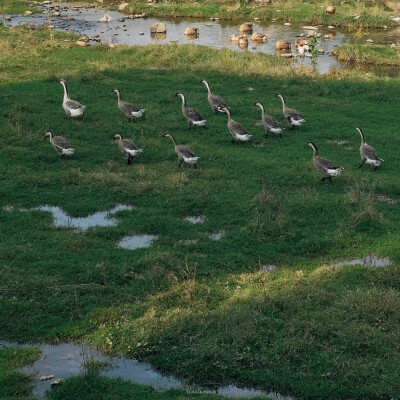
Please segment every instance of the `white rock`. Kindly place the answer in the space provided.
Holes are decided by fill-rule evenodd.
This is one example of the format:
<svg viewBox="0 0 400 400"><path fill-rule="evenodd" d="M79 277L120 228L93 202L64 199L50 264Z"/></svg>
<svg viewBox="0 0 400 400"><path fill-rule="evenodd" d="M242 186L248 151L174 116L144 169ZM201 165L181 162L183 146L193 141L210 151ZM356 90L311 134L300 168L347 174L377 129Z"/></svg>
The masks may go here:
<svg viewBox="0 0 400 400"><path fill-rule="evenodd" d="M302 29L309 30L318 30L318 27L312 26L303 26Z"/></svg>
<svg viewBox="0 0 400 400"><path fill-rule="evenodd" d="M33 13L30 11L25 11L23 15L26 16L31 16Z"/></svg>
<svg viewBox="0 0 400 400"><path fill-rule="evenodd" d="M118 7L119 11L124 11L129 5L129 3L121 3Z"/></svg>
<svg viewBox="0 0 400 400"><path fill-rule="evenodd" d="M373 43L373 40L371 39L367 39L366 42L371 43Z"/></svg>
<svg viewBox="0 0 400 400"><path fill-rule="evenodd" d="M284 26L290 27L292 24L290 23L284 23Z"/></svg>

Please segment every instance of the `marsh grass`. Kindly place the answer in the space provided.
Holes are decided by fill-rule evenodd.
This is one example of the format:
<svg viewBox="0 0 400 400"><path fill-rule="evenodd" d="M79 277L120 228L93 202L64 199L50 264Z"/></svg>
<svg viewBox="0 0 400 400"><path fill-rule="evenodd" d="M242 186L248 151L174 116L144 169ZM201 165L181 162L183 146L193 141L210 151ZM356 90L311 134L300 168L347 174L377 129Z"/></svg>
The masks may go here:
<svg viewBox="0 0 400 400"><path fill-rule="evenodd" d="M311 24L316 24L332 25L352 28L359 27L368 28L390 26L394 24L390 17L393 13L386 8L383 2L348 1L344 2L339 0L314 2L297 0L273 1L272 5L243 1L173 1L169 0L156 4L148 4L144 1L137 1L130 3L129 10L130 14L140 13L144 12L151 16L166 17L196 17L200 18L213 17L229 20L241 20L257 18L263 21L277 20L282 21L301 22ZM325 11L328 5L336 5L336 14L328 15Z"/></svg>
<svg viewBox="0 0 400 400"><path fill-rule="evenodd" d="M32 363L40 356L40 350L35 347L24 348L10 347L5 347L0 350L0 398L8 398L19 399L31 397L31 378L25 374L18 371L18 368Z"/></svg>
<svg viewBox="0 0 400 400"><path fill-rule="evenodd" d="M387 46L379 45L348 44L348 45L337 46L334 51L335 56L341 61L357 64L372 64L379 65L396 66L400 65L400 48L392 48Z"/></svg>
<svg viewBox="0 0 400 400"><path fill-rule="evenodd" d="M76 48L69 35L55 34L55 46L47 47L48 31L1 30L1 40L9 50L15 34L16 53L0 53L1 67L0 101L1 151L0 174L0 272L0 337L36 342L85 339L110 354L122 354L147 359L163 370L197 382L236 383L298 394L309 398L373 400L399 397L398 386L400 279L398 268L330 267L332 261L373 254L390 256L396 266L399 262L400 215L395 204L375 203L376 194L399 198L397 112L400 83L398 79L350 79L340 73L325 77L317 74L302 75L274 57L241 55L191 46L172 46ZM51 214L36 210L22 211L46 204L60 207L75 218L123 204L135 206L134 210L117 213L118 225L77 233L70 229L53 227ZM252 131L252 142L233 146L224 115L213 115L207 100L207 90L199 81L205 77L231 107L234 118ZM331 183L322 183L312 164L312 153L306 142L315 141L322 155L344 166L344 172ZM375 171L359 167L359 136L353 127L361 124L385 162ZM179 90L191 97L191 102L207 119L208 129L187 129L174 94ZM180 143L190 145L200 157L198 170L188 167L179 169L172 145L160 136L167 131L174 134ZM256 125L260 114L252 105L259 100L284 124L283 138L265 138L264 127ZM117 108L111 87L120 87L127 101L134 101L146 108L146 118L130 124ZM87 106L86 121L67 119L62 108L61 76L66 79L72 96ZM307 124L290 132L285 125L280 102L272 95L277 92L285 93L288 105L307 115ZM66 137L77 150L74 155L63 161L43 136L47 128ZM129 167L112 138L116 132L133 139L143 151ZM115 246L126 234L157 234L153 247L131 251ZM260 273L260 263L286 266L270 273ZM61 394L82 382L79 378L53 391ZM189 224L184 217L205 215L203 224ZM226 235L219 241L210 240L207 235L224 229ZM114 387L116 382L94 377L99 387ZM25 40L38 41L33 50ZM339 139L350 144L345 147L338 144Z"/></svg>

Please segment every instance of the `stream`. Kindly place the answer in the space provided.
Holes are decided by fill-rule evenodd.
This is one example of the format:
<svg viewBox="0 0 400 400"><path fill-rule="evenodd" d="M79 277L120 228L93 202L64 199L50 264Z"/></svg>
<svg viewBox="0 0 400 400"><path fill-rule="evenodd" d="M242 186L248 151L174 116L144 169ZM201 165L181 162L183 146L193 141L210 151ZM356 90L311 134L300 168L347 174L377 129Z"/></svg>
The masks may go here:
<svg viewBox="0 0 400 400"><path fill-rule="evenodd" d="M296 54L295 39L307 37L308 29L303 29L302 24L293 24L287 27L281 22L264 24L253 22L253 31L259 33L266 34L268 38L267 42L259 44L254 43L249 39L249 46L241 49L238 44L231 41L230 36L234 34L239 34L239 23L235 21L213 21L201 19L186 19L182 18L172 19L137 18L131 19L121 12L115 11L107 11L102 5L79 2L56 2L41 6L44 12L25 17L21 15L3 15L3 25L8 26L16 26L22 22L31 23L38 25L43 24L52 25L56 29L62 31L69 31L88 36L93 44L100 42L109 44L146 45L151 43L166 44L176 43L181 44L190 43L207 46L218 49L227 48L237 51L244 51L267 54L276 54L275 45L278 40L290 41L292 53ZM316 32L322 36L318 40L318 48L323 49L324 53L318 56L314 63L316 70L322 73L326 73L333 68L343 68L342 64L332 55L332 51L336 46L348 43L367 43L367 40L372 40L374 44L380 44L389 45L400 41L400 27L389 29L351 32L347 30L319 26ZM399 68L363 66L363 70L373 72L379 75L398 75ZM150 25L160 21L165 23L167 30L166 34L150 35ZM313 64L313 60L308 57L298 57L293 57L293 66L308 66ZM195 37L184 36L184 32L187 27L194 27L199 29L199 35ZM106 13L114 20L107 23L98 22ZM51 15L54 10L59 12L60 16Z"/></svg>

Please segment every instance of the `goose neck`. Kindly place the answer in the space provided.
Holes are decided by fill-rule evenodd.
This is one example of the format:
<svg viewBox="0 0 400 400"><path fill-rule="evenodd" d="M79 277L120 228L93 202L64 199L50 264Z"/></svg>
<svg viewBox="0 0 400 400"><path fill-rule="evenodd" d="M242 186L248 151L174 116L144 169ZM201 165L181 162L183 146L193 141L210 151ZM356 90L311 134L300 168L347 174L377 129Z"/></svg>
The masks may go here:
<svg viewBox="0 0 400 400"><path fill-rule="evenodd" d="M365 144L366 143L365 141L365 137L363 131L362 132L361 128L357 127L356 130L360 133L361 139L361 144Z"/></svg>
<svg viewBox="0 0 400 400"><path fill-rule="evenodd" d="M209 94L211 94L210 88L208 82L207 81L203 81L203 82L207 89Z"/></svg>
<svg viewBox="0 0 400 400"><path fill-rule="evenodd" d="M68 100L69 100L69 96L67 87L65 82L62 81L61 83L64 89L64 102Z"/></svg>

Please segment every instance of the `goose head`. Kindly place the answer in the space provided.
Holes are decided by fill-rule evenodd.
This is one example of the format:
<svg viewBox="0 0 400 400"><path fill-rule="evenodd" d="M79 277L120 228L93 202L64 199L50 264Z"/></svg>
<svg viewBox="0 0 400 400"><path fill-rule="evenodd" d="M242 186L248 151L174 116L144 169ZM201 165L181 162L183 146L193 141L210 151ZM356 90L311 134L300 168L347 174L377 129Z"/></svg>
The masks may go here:
<svg viewBox="0 0 400 400"><path fill-rule="evenodd" d="M123 136L120 134L115 134L113 138L113 140L118 140L116 139L121 140L123 139Z"/></svg>
<svg viewBox="0 0 400 400"><path fill-rule="evenodd" d="M172 136L168 133L163 134L161 137L165 137L172 138Z"/></svg>
<svg viewBox="0 0 400 400"><path fill-rule="evenodd" d="M112 91L110 92L114 92L118 94L120 93L119 89L114 88L110 90Z"/></svg>
<svg viewBox="0 0 400 400"><path fill-rule="evenodd" d="M317 154L317 149L316 145L312 142L308 142L308 146L309 146L313 149L316 154Z"/></svg>
<svg viewBox="0 0 400 400"><path fill-rule="evenodd" d="M45 133L44 140L48 137L50 138L50 140L54 137L54 133L52 131L48 131Z"/></svg>

